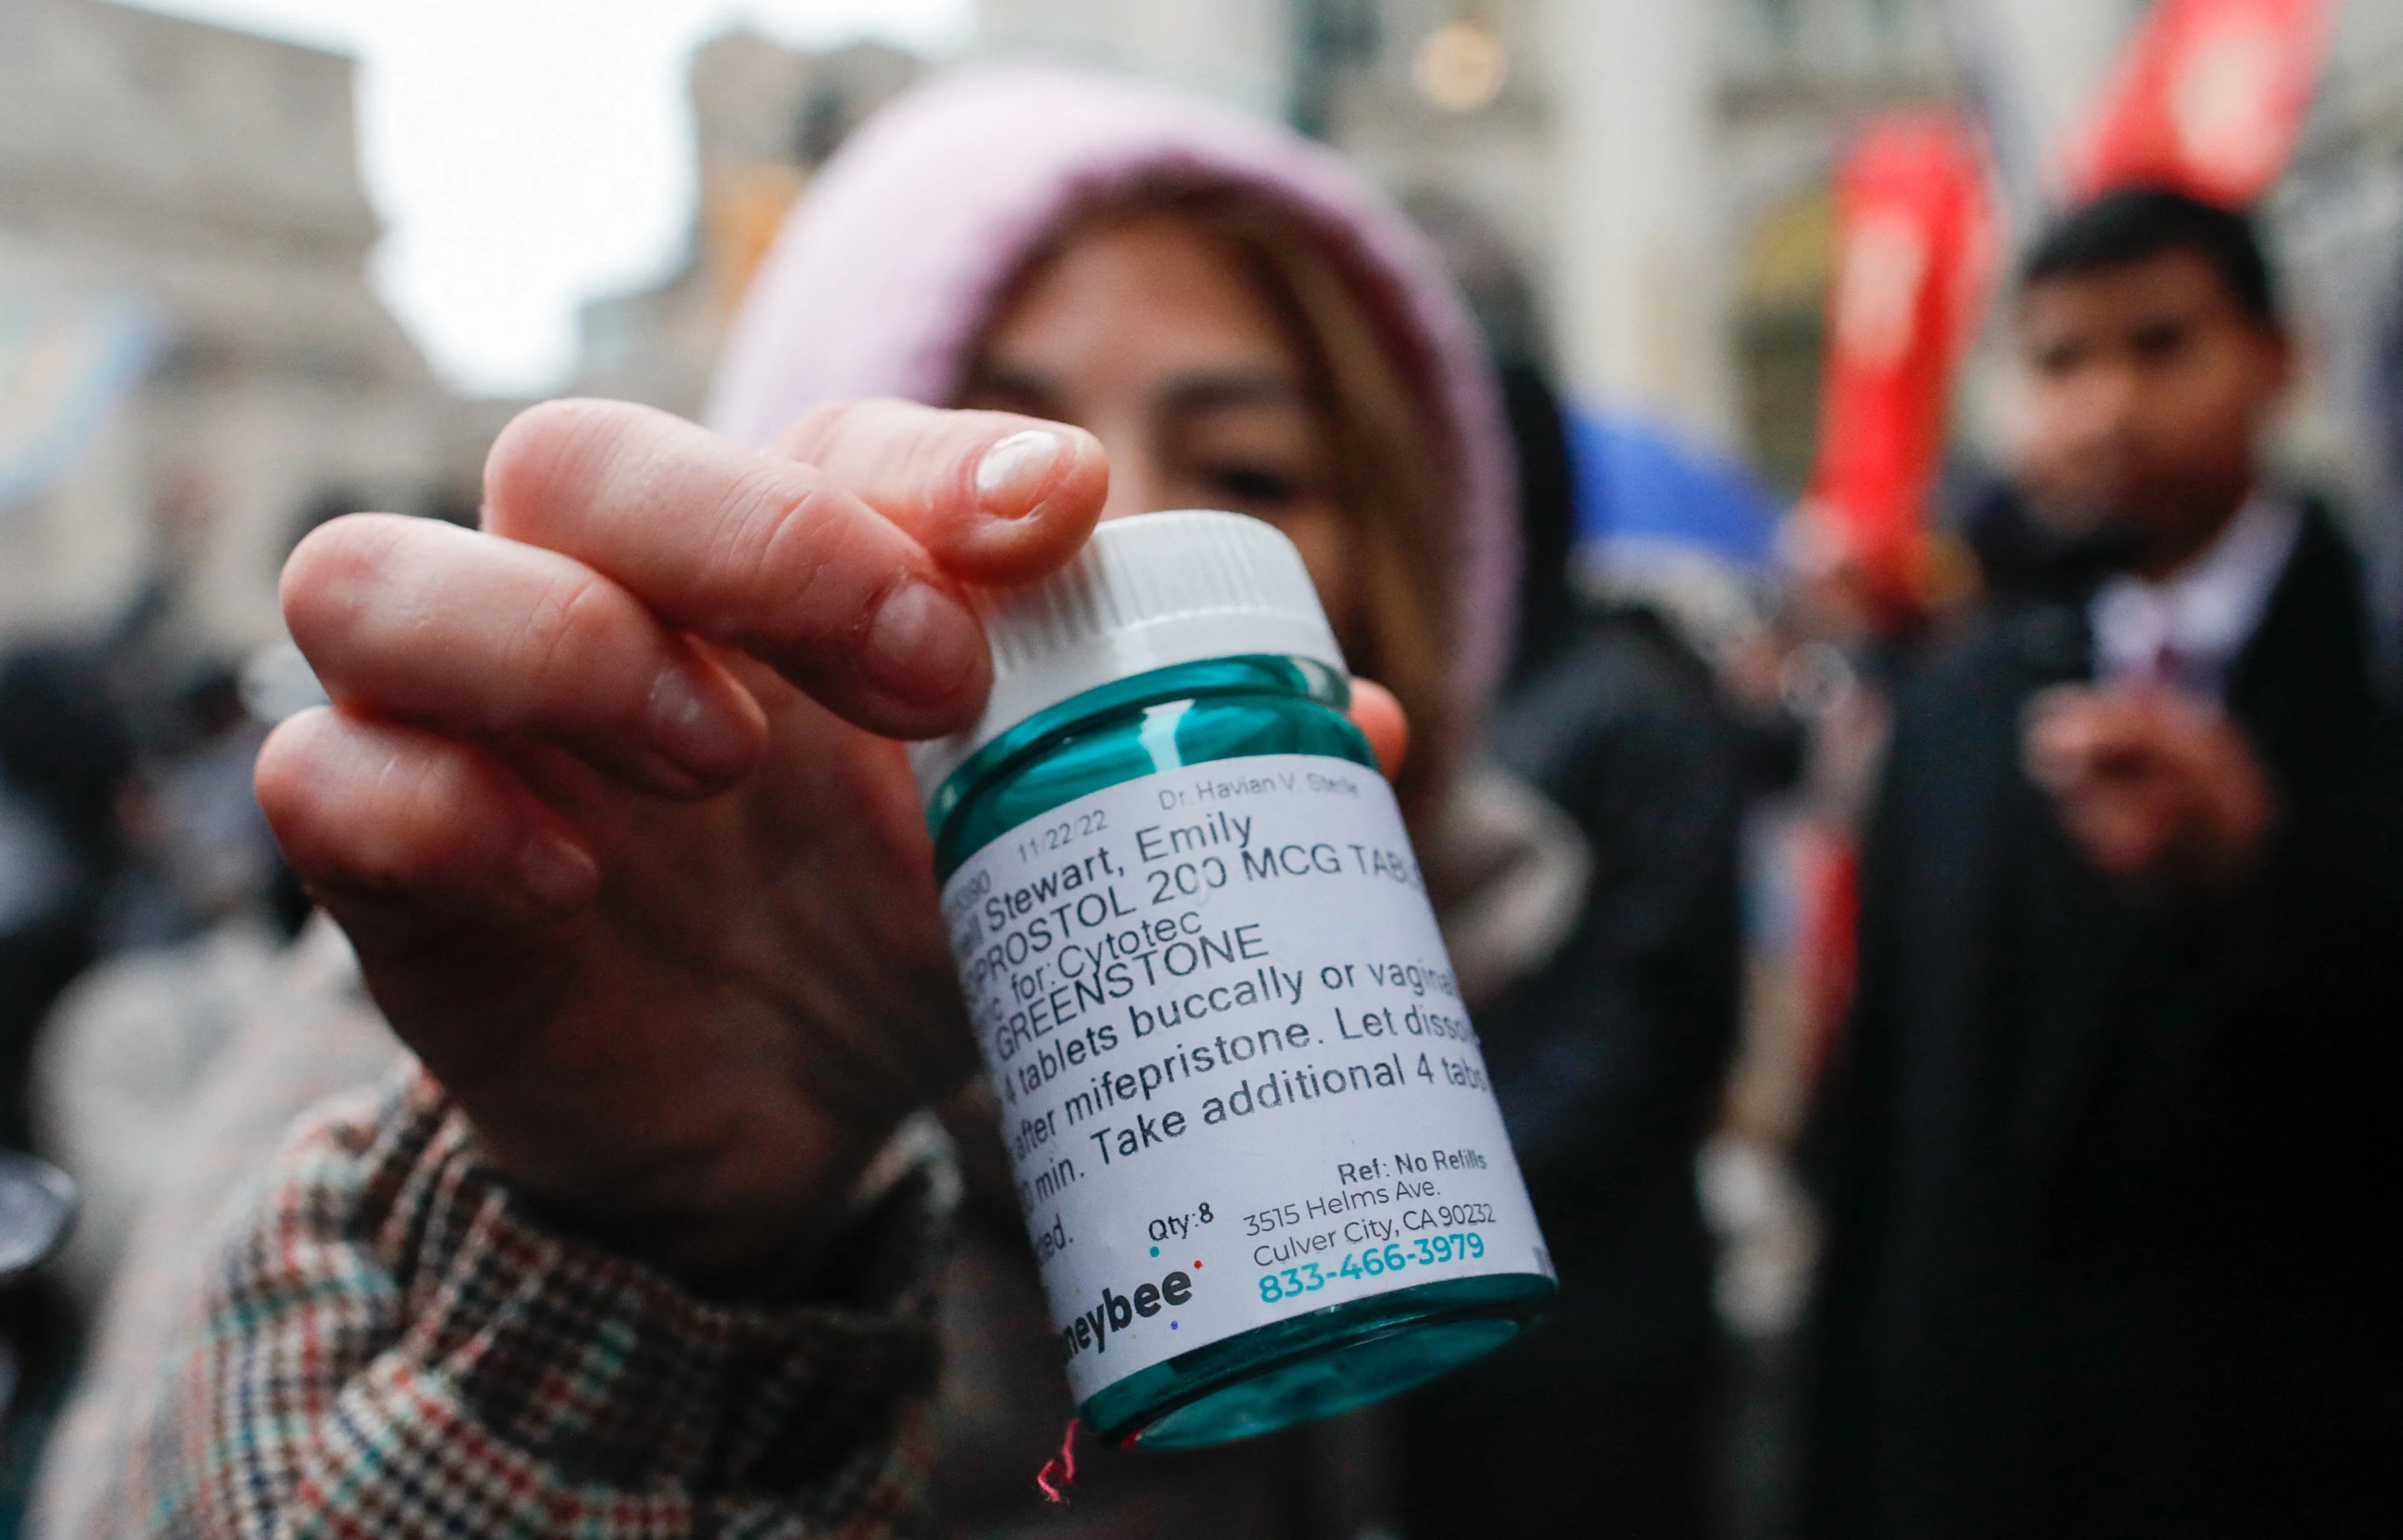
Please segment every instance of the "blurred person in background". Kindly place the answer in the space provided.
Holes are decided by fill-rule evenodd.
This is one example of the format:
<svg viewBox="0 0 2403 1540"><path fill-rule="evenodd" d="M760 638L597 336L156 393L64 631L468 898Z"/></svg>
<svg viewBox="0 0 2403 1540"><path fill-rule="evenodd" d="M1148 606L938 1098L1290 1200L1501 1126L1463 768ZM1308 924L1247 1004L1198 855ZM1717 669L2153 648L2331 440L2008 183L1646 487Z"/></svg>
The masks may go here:
<svg viewBox="0 0 2403 1540"><path fill-rule="evenodd" d="M132 731L109 686L104 656L93 647L50 643L21 650L0 664L0 1144L22 1147L27 1140L26 1068L37 1029L56 997L90 962L104 898L124 858L118 800L136 763Z"/></svg>
<svg viewBox="0 0 2403 1540"><path fill-rule="evenodd" d="M2403 768L2394 717L2372 694L2358 564L2325 507L2270 480L2260 449L2295 369L2271 277L2249 219L2164 190L2114 192L2062 219L2025 259L2014 318L2023 402L2015 490L2032 533L1979 626L1906 687L1864 859L1858 991L1813 1130L1827 1238L1810 1331L1808 1531L1832 1536L2359 1534L2389 1532L2403 1505L2393 1451L2403 1432L2403 1372L2390 1319L2402 1275L2373 1235L2397 1172L2389 1127L2401 1067L2393 1022L2403 962Z"/></svg>
<svg viewBox="0 0 2403 1540"><path fill-rule="evenodd" d="M897 742L969 720L988 673L961 584L1024 581L1067 560L1098 517L1202 503L1269 518L1301 548L1363 685L1354 712L1390 764L1414 734L1399 787L1460 972L1495 1040L1576 978L1595 853L1539 791L1475 757L1478 720L1510 659L1517 542L1500 396L1470 321L1424 243L1338 159L1278 127L1165 91L1052 69L963 75L895 107L826 167L748 299L721 377L716 436L638 408L561 403L523 416L493 449L483 534L369 515L321 530L286 570L286 617L340 707L294 716L262 754L259 788L286 852L356 948L349 1003L296 991L221 1054L181 1183L143 1225L87 1391L46 1477L51 1533L274 1533L296 1515L400 1535L523 1530L880 1533L923 1527L926 1485L953 1533L1348 1534L1394 1517L1379 1449L1355 1422L1189 1456L1103 1459L1066 1514L1036 1517L1030 1478L1066 1420L1066 1390L980 1089L936 907L927 839ZM380 1034L379 1014L415 1050L382 1089L320 1106L262 1171L260 1137L302 1105L293 1064ZM940 1103L970 1174L969 1243L937 1286L950 1171L911 1112ZM1590 1045L1561 1070L1593 1079Z"/></svg>
<svg viewBox="0 0 2403 1540"><path fill-rule="evenodd" d="M257 748L274 721L248 708L238 672L212 664L178 693L178 731L152 750L119 800L118 820L129 859L111 889L102 923L107 954L64 992L41 1030L31 1064L30 1093L36 1151L75 1178L82 1200L76 1226L53 1272L89 1320L121 1260L135 1215L173 1169L184 1121L219 1050L279 984L288 947L308 913L305 896L277 853L250 783Z"/></svg>
<svg viewBox="0 0 2403 1540"><path fill-rule="evenodd" d="M121 626L118 672L146 702L137 762L117 801L115 819L125 857L100 908L101 960L63 992L35 1046L30 1089L36 1149L74 1176L82 1197L77 1224L52 1272L90 1320L125 1256L135 1216L174 1172L186 1125L218 1053L283 986L288 948L310 911L296 878L280 858L251 784L258 746L282 716L325 699L288 643L259 649L235 668L214 659L194 662L185 629L170 623L172 587L161 577ZM289 545L355 501L338 490L311 500L294 520Z"/></svg>
<svg viewBox="0 0 2403 1540"><path fill-rule="evenodd" d="M230 668L201 659L174 614L172 584L160 574L98 636L30 644L0 666L0 1147L28 1148L69 1172L76 1200L65 1254L47 1269L0 1288L0 1353L16 1359L0 1390L0 1535L30 1488L30 1453L65 1388L97 1291L112 1269L132 1210L164 1172L183 1101L229 1020L248 1009L256 992L243 985L272 971L285 934L270 917L282 868L251 786L251 767L265 729L244 712ZM25 1238L8 1226L39 1217L0 1195L0 1255ZM26 1469L12 1482L8 1467L22 1455Z"/></svg>
<svg viewBox="0 0 2403 1540"><path fill-rule="evenodd" d="M1493 1357L1417 1394L1404 1407L1403 1532L1417 1536L1588 1534L1600 1528L1662 1539L1704 1533L1710 1510L1719 1332L1711 1303L1713 1248L1697 1197L1695 1156L1713 1125L1736 1034L1741 975L1737 859L1744 776L1738 739L1707 665L1652 606L1589 602L1572 578L1579 512L1565 423L1542 357L1533 298L1499 241L1459 206L1423 198L1412 204L1467 295L1495 354L1518 464L1522 562L1510 673L1483 727L1490 758L1575 825L1543 838L1587 855L1575 927L1548 962L1508 985L1477 1018L1487 1063L1565 1289L1526 1350Z"/></svg>
<svg viewBox="0 0 2403 1540"><path fill-rule="evenodd" d="M131 730L108 688L104 657L91 645L54 641L25 646L0 662L0 1533L13 1533L42 1432L72 1370L76 1334L68 1299L49 1279L18 1273L49 1248L55 1227L32 1172L9 1156L29 1146L28 1075L37 1030L58 996L88 964L94 953L103 897L122 859L116 800L134 760Z"/></svg>

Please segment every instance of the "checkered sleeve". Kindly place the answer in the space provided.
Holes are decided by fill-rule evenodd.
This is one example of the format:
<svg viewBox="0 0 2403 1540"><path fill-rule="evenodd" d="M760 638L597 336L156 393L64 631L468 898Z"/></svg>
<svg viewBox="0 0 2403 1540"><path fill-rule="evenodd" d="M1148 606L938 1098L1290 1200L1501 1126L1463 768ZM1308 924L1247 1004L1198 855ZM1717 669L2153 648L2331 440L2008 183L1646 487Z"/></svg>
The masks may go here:
<svg viewBox="0 0 2403 1540"><path fill-rule="evenodd" d="M910 1166L868 1210L837 1266L840 1303L732 1305L701 1300L655 1271L548 1228L481 1163L465 1119L434 1083L412 1065L403 1083L374 1099L346 1098L312 1115L249 1202L190 1329L161 1368L174 1381L134 1457L111 1533L248 1540L301 1535L402 1540L468 1535L867 1537L913 1533L923 1526L928 1397L936 1366L931 1295L951 1178L934 1160Z"/></svg>

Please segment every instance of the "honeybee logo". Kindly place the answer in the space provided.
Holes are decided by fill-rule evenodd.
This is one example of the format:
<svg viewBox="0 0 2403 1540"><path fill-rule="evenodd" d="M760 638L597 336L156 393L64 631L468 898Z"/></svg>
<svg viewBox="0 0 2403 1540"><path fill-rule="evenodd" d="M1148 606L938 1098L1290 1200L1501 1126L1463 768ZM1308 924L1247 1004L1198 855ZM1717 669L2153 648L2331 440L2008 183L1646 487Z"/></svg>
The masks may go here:
<svg viewBox="0 0 2403 1540"><path fill-rule="evenodd" d="M1100 1301L1061 1328L1064 1357L1071 1359L1084 1352L1105 1353L1110 1337L1132 1326L1138 1318L1149 1318L1187 1304L1192 1297L1193 1283L1189 1275L1181 1269L1168 1272L1158 1283L1144 1283L1123 1295L1109 1287L1103 1288Z"/></svg>

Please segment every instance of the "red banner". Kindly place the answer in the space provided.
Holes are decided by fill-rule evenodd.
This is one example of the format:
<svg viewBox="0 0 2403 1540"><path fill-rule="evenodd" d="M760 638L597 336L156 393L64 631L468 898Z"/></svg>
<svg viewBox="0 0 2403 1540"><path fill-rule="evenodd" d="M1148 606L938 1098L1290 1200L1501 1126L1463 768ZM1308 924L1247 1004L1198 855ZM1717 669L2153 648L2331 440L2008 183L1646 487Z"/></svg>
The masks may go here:
<svg viewBox="0 0 2403 1540"><path fill-rule="evenodd" d="M1871 612L1887 620L1918 608L1925 576L1924 513L1942 454L1953 377L1981 322L1994 271L2000 234L1982 142L1958 118L1939 112L1911 112L1877 118L1858 138L1838 175L1836 271L1830 296L1817 456L1805 504L1808 532L1857 580Z"/></svg>
<svg viewBox="0 0 2403 1540"><path fill-rule="evenodd" d="M2067 147L2059 167L2062 191L2075 204L2118 187L2157 184L2232 208L2251 204L2277 180L2295 148L2327 48L2334 8L2327 0L2159 0L2132 36L2092 118Z"/></svg>

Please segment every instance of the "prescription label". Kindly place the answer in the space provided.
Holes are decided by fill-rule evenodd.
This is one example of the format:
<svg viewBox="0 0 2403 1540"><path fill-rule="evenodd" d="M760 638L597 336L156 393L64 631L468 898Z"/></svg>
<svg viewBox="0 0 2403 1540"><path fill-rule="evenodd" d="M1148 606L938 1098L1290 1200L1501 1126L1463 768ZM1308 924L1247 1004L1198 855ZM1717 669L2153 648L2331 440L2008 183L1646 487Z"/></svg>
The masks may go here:
<svg viewBox="0 0 2403 1540"><path fill-rule="evenodd" d="M1125 782L1069 802L999 837L962 865L944 888L944 910L1074 1391L1079 1401L1146 1367L1271 1322L1429 1282L1551 1270L1392 790L1377 773L1335 757L1281 754L1220 760Z"/></svg>

